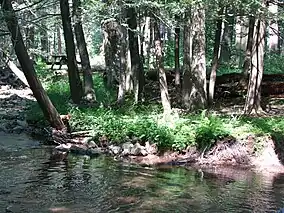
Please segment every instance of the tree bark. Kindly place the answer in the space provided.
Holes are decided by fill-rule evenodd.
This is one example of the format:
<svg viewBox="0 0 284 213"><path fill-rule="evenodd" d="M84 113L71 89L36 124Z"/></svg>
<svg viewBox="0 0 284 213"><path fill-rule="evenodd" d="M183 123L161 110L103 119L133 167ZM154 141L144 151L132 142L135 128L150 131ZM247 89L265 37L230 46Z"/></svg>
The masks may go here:
<svg viewBox="0 0 284 213"><path fill-rule="evenodd" d="M264 59L265 33L265 23L263 20L259 19L256 22L254 37L254 40L252 50L252 61L250 77L249 82L247 95L244 112L245 114L249 114L253 112L256 113L262 111L261 104L260 106L261 96L261 85L263 74Z"/></svg>
<svg viewBox="0 0 284 213"><path fill-rule="evenodd" d="M164 114L170 114L171 110L170 100L168 92L168 89L166 77L165 70L163 66L163 57L160 31L159 32L158 23L156 19L154 24L155 24L154 28L155 34L155 49L156 61L158 70L159 78L160 91L162 104L163 106Z"/></svg>
<svg viewBox="0 0 284 213"><path fill-rule="evenodd" d="M191 18L192 22L188 21L191 25L189 30L191 34L189 37L192 39L192 42L188 41L183 44L186 45L191 45L191 47L186 46L184 47L185 51L191 51L185 53L185 68L190 67L190 70L185 70L183 96L183 103L187 109L192 110L203 109L207 104L206 72L205 49L205 12L204 5L202 2L198 2L192 5L191 14Z"/></svg>
<svg viewBox="0 0 284 213"><path fill-rule="evenodd" d="M175 28L175 85L178 90L180 87L180 64L179 60L180 54L179 56L180 48L180 28L181 27L177 26ZM178 15L177 17L176 15L176 21L180 20L179 19ZM178 22L177 25L179 24Z"/></svg>
<svg viewBox="0 0 284 213"><path fill-rule="evenodd" d="M213 57L211 71L209 85L208 102L210 106L213 104L214 98L214 94L216 78L217 69L219 64L219 56L220 44L222 28L222 21L223 23L222 16L224 11L224 7L221 7L218 13L218 17L216 25L215 38L214 48L213 53Z"/></svg>
<svg viewBox="0 0 284 213"><path fill-rule="evenodd" d="M182 91L182 95L183 105L186 107L190 106L190 102L191 84L191 71L192 51L192 41L191 26L190 9L187 9L187 11L185 15L184 32L184 50L183 67L184 71L183 78Z"/></svg>
<svg viewBox="0 0 284 213"><path fill-rule="evenodd" d="M45 117L51 126L59 130L64 129L65 127L57 111L51 102L45 91L42 86L41 82L37 78L35 70L25 47L21 32L18 23L17 19L10 0L0 0L2 10L5 15L4 17L11 35L12 41L17 57L32 91L39 105L42 110Z"/></svg>
<svg viewBox="0 0 284 213"><path fill-rule="evenodd" d="M268 43L269 51L276 53L280 52L279 51L278 49L279 37L279 29L278 22L277 18L274 17L278 15L278 5L275 3L269 3L268 9L272 16L273 16L269 21L269 26L268 33L269 31Z"/></svg>
<svg viewBox="0 0 284 213"><path fill-rule="evenodd" d="M248 35L247 46L245 58L243 68L244 79L247 79L251 66L252 52L252 48L254 40L253 41L255 22L255 18L254 16L250 16L249 21L249 30Z"/></svg>
<svg viewBox="0 0 284 213"><path fill-rule="evenodd" d="M228 9L226 6L226 22L222 22L224 23L224 27L222 35L221 49L220 54L220 61L223 63L229 63L229 62L231 58L233 46L232 48L233 41L234 23L234 17L229 16L228 13Z"/></svg>
<svg viewBox="0 0 284 213"><path fill-rule="evenodd" d="M123 104L125 100L126 88L126 79L127 61L127 53L128 55L127 46L127 40L126 42L127 34L127 30L125 26L120 25L119 34L120 32L120 63L119 82L119 86L117 99L117 103L120 105L122 105Z"/></svg>
<svg viewBox="0 0 284 213"><path fill-rule="evenodd" d="M75 33L75 35L80 56L83 73L83 80L84 94L87 98L89 100L95 101L96 99L94 88L94 82L93 84L92 74L88 52L84 35L82 24L82 9L81 0L73 0L73 11L75 19L74 29Z"/></svg>
<svg viewBox="0 0 284 213"><path fill-rule="evenodd" d="M73 34L71 25L71 21L69 7L68 0L60 0L60 5L61 15L63 27L65 43L67 56L68 74L70 87L71 97L73 101L75 104L79 104L83 95L82 86L79 74L78 69L75 53L75 47Z"/></svg>
<svg viewBox="0 0 284 213"><path fill-rule="evenodd" d="M127 21L129 28L128 32L129 44L131 60L131 67L133 75L133 82L134 90L135 102L138 103L141 99L144 85L144 78L143 67L139 53L138 35L134 32L137 30L137 18L136 20L137 15L134 7L129 7L127 11Z"/></svg>

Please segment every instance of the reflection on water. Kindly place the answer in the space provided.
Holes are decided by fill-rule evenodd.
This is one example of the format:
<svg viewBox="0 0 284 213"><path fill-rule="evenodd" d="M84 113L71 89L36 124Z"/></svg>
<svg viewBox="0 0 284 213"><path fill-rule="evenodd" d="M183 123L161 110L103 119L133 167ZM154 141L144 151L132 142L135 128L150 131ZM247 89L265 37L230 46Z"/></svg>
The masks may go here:
<svg viewBox="0 0 284 213"><path fill-rule="evenodd" d="M89 159L88 157L71 155L67 156L53 155L50 147L43 147L25 137L0 135L0 163L1 167L0 174L0 212L26 212L30 213L53 212L68 212L72 213L99 212L230 212L272 212L284 206L284 175L272 176L265 176L251 172L244 171L228 170L204 172L183 168L173 168L169 167L151 168L130 165L116 162L108 158Z"/></svg>

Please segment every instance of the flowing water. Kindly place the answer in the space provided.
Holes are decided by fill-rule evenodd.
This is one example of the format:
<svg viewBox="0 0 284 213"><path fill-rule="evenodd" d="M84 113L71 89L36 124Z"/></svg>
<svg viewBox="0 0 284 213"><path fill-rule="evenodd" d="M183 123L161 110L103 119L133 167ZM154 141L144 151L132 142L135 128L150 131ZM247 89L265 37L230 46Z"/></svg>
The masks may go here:
<svg viewBox="0 0 284 213"><path fill-rule="evenodd" d="M216 175L217 171L205 172L200 170L188 169L181 167L161 167L157 168L143 167L118 162L106 157L91 159L85 156L67 155L69 156L53 155L51 147L45 147L23 135L8 135L0 132L0 212L34 213L49 212L68 212L72 213L101 212L203 212L274 212L284 206L284 175L262 175L247 171L225 170Z"/></svg>

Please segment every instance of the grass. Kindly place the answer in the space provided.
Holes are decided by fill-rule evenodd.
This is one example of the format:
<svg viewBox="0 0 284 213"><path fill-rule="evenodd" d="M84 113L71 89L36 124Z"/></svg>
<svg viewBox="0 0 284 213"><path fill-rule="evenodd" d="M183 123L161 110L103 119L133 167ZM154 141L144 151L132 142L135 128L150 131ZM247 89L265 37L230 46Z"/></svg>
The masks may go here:
<svg viewBox="0 0 284 213"><path fill-rule="evenodd" d="M283 140L284 119L280 118L256 118L240 117L218 116L204 111L199 114L192 114L182 115L175 113L166 118L163 116L161 105L157 103L146 103L142 105L133 105L130 100L126 100L126 104L121 108L113 107L116 95L114 91L110 91L105 88L102 77L98 74L94 74L94 80L97 99L99 103L98 107L91 107L75 106L70 103L69 96L69 88L67 76L57 81L53 81L50 74L46 74L46 70L41 67L38 71L39 77L44 81L46 90L50 98L56 107L60 114L65 114L70 113L72 117L70 123L74 131L85 130L90 130L95 140L104 135L113 143L121 143L127 140L140 140L142 143L148 141L155 143L161 148L178 150L182 150L190 146L195 146L200 149L209 148L215 144L217 140L230 136L237 138L243 138L249 135L266 136L271 136L279 141ZM28 114L29 120L40 122L44 121L41 111L37 104L33 104ZM256 147L261 147L261 144L256 144Z"/></svg>

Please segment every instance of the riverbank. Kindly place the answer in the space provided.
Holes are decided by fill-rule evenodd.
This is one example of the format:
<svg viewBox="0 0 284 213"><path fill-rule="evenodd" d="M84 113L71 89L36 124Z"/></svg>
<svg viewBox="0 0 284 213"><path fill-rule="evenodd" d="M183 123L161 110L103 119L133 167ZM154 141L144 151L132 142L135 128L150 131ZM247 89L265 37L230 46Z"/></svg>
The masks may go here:
<svg viewBox="0 0 284 213"><path fill-rule="evenodd" d="M52 129L48 128L40 110L32 95L31 91L23 85L11 78L9 84L1 86L0 92L2 111L1 130L5 132L18 133L25 132L35 137L39 137L56 145L57 152L71 152L83 155L97 156L102 154L112 156L118 160L145 165L183 165L197 167L212 167L229 166L282 172L283 153L281 142L283 138L282 131L284 124L281 117L272 117L252 118L235 115L226 116L215 111L205 111L195 114L190 114L181 109L174 108L170 116L164 117L160 105L149 102L139 106L126 103L125 107L117 108L112 105L114 97L112 91L105 90L102 79L99 75L94 77L98 102L96 106L75 106L70 104L67 79L60 77L60 81L51 77L44 82L47 92L61 114L70 114L71 134L63 135L59 133L52 133Z"/></svg>

